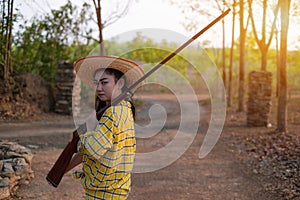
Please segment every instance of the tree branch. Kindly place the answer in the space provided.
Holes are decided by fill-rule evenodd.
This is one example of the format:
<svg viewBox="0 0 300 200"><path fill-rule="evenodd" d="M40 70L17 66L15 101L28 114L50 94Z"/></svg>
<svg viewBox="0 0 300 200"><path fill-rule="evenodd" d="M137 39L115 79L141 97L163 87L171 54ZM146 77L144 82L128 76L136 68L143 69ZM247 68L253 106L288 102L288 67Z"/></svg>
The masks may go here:
<svg viewBox="0 0 300 200"><path fill-rule="evenodd" d="M276 24L279 11L279 6L280 8L279 0L278 2L274 12L274 19L272 25L270 37L267 44L268 48L270 46L274 33L275 26Z"/></svg>

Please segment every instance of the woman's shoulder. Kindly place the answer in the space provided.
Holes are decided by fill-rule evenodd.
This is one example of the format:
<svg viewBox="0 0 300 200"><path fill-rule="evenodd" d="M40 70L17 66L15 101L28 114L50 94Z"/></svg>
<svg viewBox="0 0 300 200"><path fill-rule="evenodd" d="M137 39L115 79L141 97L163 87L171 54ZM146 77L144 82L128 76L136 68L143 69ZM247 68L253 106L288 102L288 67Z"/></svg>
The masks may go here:
<svg viewBox="0 0 300 200"><path fill-rule="evenodd" d="M131 108L131 106L130 102L126 101L127 100L122 100L121 102L114 106L111 106L113 111L114 110L115 110L127 108Z"/></svg>
<svg viewBox="0 0 300 200"><path fill-rule="evenodd" d="M131 108L131 106L130 102L124 100L122 101L116 105L108 107L105 112L105 114L110 114L108 115L117 114L120 112L124 111L124 108Z"/></svg>
<svg viewBox="0 0 300 200"><path fill-rule="evenodd" d="M129 101L124 100L120 102L119 105L120 106L122 106L126 107L131 108L131 105Z"/></svg>

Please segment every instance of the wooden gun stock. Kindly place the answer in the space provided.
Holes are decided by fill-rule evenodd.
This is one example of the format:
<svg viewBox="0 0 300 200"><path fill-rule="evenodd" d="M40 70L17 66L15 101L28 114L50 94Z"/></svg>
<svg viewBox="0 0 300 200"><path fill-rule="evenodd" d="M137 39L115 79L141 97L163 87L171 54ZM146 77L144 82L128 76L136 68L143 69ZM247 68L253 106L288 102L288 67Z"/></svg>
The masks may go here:
<svg viewBox="0 0 300 200"><path fill-rule="evenodd" d="M73 137L72 139L65 148L49 172L46 178L46 179L52 186L57 187L59 184L72 158L73 154L77 152L77 144L79 140L79 138L77 130L76 129L73 133Z"/></svg>

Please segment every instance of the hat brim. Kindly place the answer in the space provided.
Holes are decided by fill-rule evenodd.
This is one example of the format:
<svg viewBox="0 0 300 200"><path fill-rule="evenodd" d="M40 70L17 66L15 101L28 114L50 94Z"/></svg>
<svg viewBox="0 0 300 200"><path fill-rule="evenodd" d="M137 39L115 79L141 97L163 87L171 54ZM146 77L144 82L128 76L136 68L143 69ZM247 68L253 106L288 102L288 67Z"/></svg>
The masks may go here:
<svg viewBox="0 0 300 200"><path fill-rule="evenodd" d="M89 56L80 59L74 62L74 66L76 74L78 75L81 81L82 81L93 88L93 84L95 72L99 69L103 69L110 68L115 69L121 72L125 75L126 79L126 85L128 88L132 85L144 75L144 71L143 70L137 63L121 58L113 56ZM133 89L135 90L144 84L144 80L135 88Z"/></svg>

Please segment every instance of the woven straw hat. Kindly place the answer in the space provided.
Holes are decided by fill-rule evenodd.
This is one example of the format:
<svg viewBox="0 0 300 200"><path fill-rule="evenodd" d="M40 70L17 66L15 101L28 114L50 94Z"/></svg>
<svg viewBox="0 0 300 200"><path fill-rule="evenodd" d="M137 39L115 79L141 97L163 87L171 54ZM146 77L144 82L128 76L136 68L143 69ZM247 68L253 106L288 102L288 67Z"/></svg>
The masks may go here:
<svg viewBox="0 0 300 200"><path fill-rule="evenodd" d="M115 69L120 71L125 75L126 79L126 86L129 87L133 84L144 75L144 71L143 70L137 63L121 58L113 56L89 56L80 59L74 62L74 66L76 73L83 82L92 87L93 87L93 83L94 79L95 71L102 68L103 69L110 68ZM145 83L143 82L133 89L134 90L143 85Z"/></svg>

